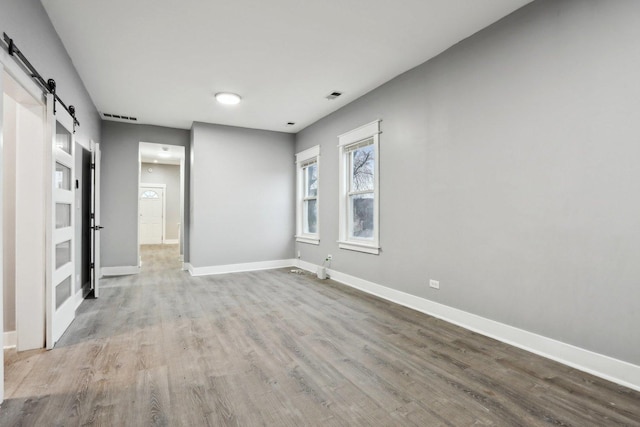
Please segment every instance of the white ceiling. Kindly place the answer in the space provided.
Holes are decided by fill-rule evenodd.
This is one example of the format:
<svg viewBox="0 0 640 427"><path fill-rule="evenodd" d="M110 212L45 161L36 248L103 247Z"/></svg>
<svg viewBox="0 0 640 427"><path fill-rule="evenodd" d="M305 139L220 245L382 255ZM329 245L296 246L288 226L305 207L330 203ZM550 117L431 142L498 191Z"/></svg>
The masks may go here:
<svg viewBox="0 0 640 427"><path fill-rule="evenodd" d="M100 112L136 117L140 123L187 128L195 121L289 132L296 132L352 101L396 76L427 60L531 1L525 0L203 0L41 0L97 107ZM216 103L212 95L221 91L237 92L244 100L237 106L223 106ZM343 91L341 98L331 101L324 98L333 91Z"/></svg>

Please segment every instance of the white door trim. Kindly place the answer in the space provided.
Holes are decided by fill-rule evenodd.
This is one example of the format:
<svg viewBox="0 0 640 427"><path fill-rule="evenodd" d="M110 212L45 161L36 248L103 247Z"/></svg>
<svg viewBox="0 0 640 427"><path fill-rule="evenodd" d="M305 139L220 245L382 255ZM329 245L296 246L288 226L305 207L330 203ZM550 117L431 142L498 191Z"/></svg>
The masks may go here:
<svg viewBox="0 0 640 427"><path fill-rule="evenodd" d="M43 100L43 90L33 80L16 62L6 51L0 49L0 70L4 70L34 98L39 100Z"/></svg>
<svg viewBox="0 0 640 427"><path fill-rule="evenodd" d="M161 240L164 244L166 237L166 184L152 183L144 183L140 182L138 188L138 248L140 245L140 207L140 192L142 188L160 188L163 190L162 207L162 236Z"/></svg>
<svg viewBox="0 0 640 427"><path fill-rule="evenodd" d="M4 273L3 262L0 266L0 331L4 331L4 322L3 324L4 314L3 310L4 308L4 286L3 279ZM2 403L4 398L4 350L0 354L0 403ZM4 95L4 88L3 83L5 55L7 55L3 50L0 59L0 94ZM4 225L3 210L4 180L0 178L0 224ZM2 141L3 129L3 119L4 113L3 104L3 100L0 104L0 141ZM0 229L0 259L4 260L3 233L3 225ZM0 177L4 171L2 167L4 155L4 144L0 142ZM0 349L4 349L5 342L4 333L0 335Z"/></svg>
<svg viewBox="0 0 640 427"><path fill-rule="evenodd" d="M16 108L14 117L9 117L6 111L3 115L4 126L10 125L7 119L15 120L15 133L13 142L15 150L15 185L16 197L13 202L15 210L15 246L4 250L15 252L15 316L17 337L16 338L18 351L43 348L45 341L45 286L44 282L46 262L45 258L46 244L44 236L47 231L44 201L47 197L47 146L46 113L42 97L34 98L11 76L4 74L3 93L12 97ZM10 141L4 141L3 150L7 147Z"/></svg>
<svg viewBox="0 0 640 427"><path fill-rule="evenodd" d="M99 281L102 274L101 265L101 246L100 248L101 236L100 186L101 158L100 144L91 139L90 144L91 159L90 182L90 209L91 213L90 226L91 227L90 234L90 264L90 287L94 292L94 298L98 298L100 293Z"/></svg>
<svg viewBox="0 0 640 427"><path fill-rule="evenodd" d="M0 49L0 95L4 95L4 74L5 72L31 97L38 102L42 108L43 128L43 133L45 124L46 116L44 109L44 99L42 90L33 80L6 51ZM4 331L4 326L3 322L4 316L4 298L3 265L0 263L0 331ZM4 398L4 352L0 350L0 404ZM4 125L4 112L3 99L0 99L0 141L2 140ZM0 223L3 224L3 201L4 181L0 178ZM0 142L0 176L2 178L2 163L4 156L4 144ZM3 227L0 226L0 259L3 259ZM5 344L5 334L0 332L0 349L3 349ZM42 305L40 315L43 320L45 319L44 306ZM17 338L17 330L13 335L14 345ZM42 329L42 344L44 344L44 327ZM35 283L36 286L43 285L40 283ZM16 313L18 309L18 304L16 304ZM31 308L38 309L37 305ZM42 322L41 327L45 326ZM11 337L10 333L7 337Z"/></svg>

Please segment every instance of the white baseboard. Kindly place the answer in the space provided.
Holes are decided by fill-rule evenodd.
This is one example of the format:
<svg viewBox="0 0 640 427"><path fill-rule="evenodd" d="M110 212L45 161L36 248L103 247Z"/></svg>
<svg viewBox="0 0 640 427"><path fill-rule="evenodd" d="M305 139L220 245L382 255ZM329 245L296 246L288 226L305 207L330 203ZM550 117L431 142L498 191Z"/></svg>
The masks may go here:
<svg viewBox="0 0 640 427"><path fill-rule="evenodd" d="M438 303L333 270L327 270L330 278L341 283L398 304L441 319L464 328L528 351L635 390L640 391L640 366L636 365L552 339ZM318 266L301 260L294 260L296 267L315 272Z"/></svg>
<svg viewBox="0 0 640 427"><path fill-rule="evenodd" d="M189 273L193 276L211 275L253 271L260 270L274 269L288 267L295 265L295 260L291 259L287 259L285 260L279 260L258 262L234 264L216 266L202 267L194 267L190 264L187 264Z"/></svg>
<svg viewBox="0 0 640 427"><path fill-rule="evenodd" d="M102 267L101 272L102 276L115 276L128 275L137 274L141 271L139 266L115 266L113 267Z"/></svg>
<svg viewBox="0 0 640 427"><path fill-rule="evenodd" d="M316 265L300 259L296 259L294 265L299 268L315 273L317 272L318 265Z"/></svg>
<svg viewBox="0 0 640 427"><path fill-rule="evenodd" d="M163 242L163 244L177 244L179 243L179 239L164 239Z"/></svg>
<svg viewBox="0 0 640 427"><path fill-rule="evenodd" d="M3 337L3 345L4 349L15 348L17 344L17 335L16 331L7 331L9 332L4 332Z"/></svg>
<svg viewBox="0 0 640 427"><path fill-rule="evenodd" d="M75 305L74 312L80 306L84 299L83 293L83 289L82 288L76 292L77 293L71 297L74 298L74 307Z"/></svg>

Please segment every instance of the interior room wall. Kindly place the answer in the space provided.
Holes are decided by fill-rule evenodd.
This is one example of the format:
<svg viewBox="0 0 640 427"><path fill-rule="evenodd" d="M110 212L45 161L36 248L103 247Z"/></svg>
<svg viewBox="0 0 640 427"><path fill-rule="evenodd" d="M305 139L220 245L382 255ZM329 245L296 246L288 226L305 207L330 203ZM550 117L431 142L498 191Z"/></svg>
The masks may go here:
<svg viewBox="0 0 640 427"><path fill-rule="evenodd" d="M194 268L276 260L290 259L293 251L294 217L294 135L283 133L200 123L194 123L192 128L191 179L191 248L190 263Z"/></svg>
<svg viewBox="0 0 640 427"><path fill-rule="evenodd" d="M66 104L75 106L78 119L81 125L77 128L76 137L85 141L93 140L99 141L101 121L95 106L88 93L62 43L39 0L3 0L0 16L0 31L7 33L14 41L23 53L36 68L43 77L55 79L57 86L57 92Z"/></svg>
<svg viewBox="0 0 640 427"><path fill-rule="evenodd" d="M640 109L640 25L640 2L630 0L613 2L538 0L298 133L295 152L321 145L320 198L320 246L297 243L302 259L319 265L327 254L332 254L335 270L640 366L640 289L637 282L640 275L640 172L639 163ZM378 256L338 249L338 169L337 136L376 119L382 119L380 143L380 240L383 251ZM440 280L440 290L428 288L428 279Z"/></svg>
<svg viewBox="0 0 640 427"><path fill-rule="evenodd" d="M101 231L102 267L136 266L138 253L137 239L138 233L138 215L139 145L141 141L161 144L185 146L185 157L189 159L190 131L157 126L131 124L109 121L105 121L102 126L101 147L102 153L101 196L101 221L105 228ZM188 233L185 237L185 262L189 259ZM185 180L187 186L189 182L190 164L186 161ZM185 211L189 203L189 192L187 187L184 201ZM188 219L185 214L185 231L189 228Z"/></svg>
<svg viewBox="0 0 640 427"><path fill-rule="evenodd" d="M165 223L165 239L175 240L179 239L180 208L180 165L146 163L142 163L140 182L145 183L166 184L165 197L166 214Z"/></svg>

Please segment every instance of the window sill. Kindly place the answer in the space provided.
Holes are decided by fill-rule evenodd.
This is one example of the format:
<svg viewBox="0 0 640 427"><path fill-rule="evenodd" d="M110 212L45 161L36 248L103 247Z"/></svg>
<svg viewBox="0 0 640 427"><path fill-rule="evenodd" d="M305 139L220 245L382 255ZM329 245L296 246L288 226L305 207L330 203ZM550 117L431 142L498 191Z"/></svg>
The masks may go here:
<svg viewBox="0 0 640 427"><path fill-rule="evenodd" d="M319 245L320 241L320 239L318 238L313 238L300 236L296 236L296 241L302 243L312 244L315 245Z"/></svg>
<svg viewBox="0 0 640 427"><path fill-rule="evenodd" d="M340 249L344 249L372 254L378 255L380 252L380 247L376 245L372 245L368 244L352 242L338 241L339 247Z"/></svg>

